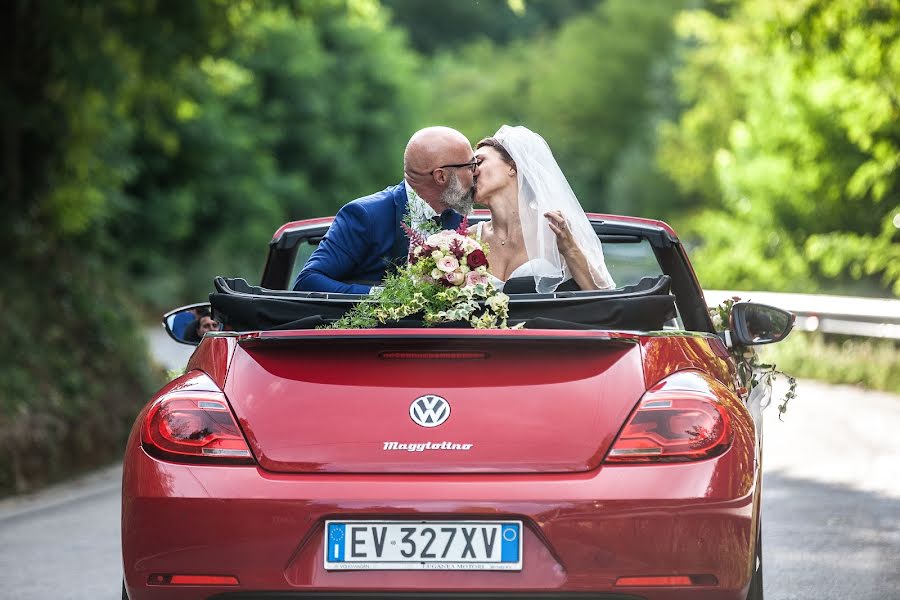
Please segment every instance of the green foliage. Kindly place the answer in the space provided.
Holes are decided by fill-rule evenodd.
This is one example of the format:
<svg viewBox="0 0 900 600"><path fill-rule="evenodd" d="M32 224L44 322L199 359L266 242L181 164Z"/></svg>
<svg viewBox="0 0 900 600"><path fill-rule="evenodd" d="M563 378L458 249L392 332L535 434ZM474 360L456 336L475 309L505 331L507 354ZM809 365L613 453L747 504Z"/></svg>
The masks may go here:
<svg viewBox="0 0 900 600"><path fill-rule="evenodd" d="M655 165L656 122L676 109L671 99L672 46L675 42L672 20L683 3L661 0L636 3L629 0L606 0L593 10L568 20L555 32L503 46L482 39L454 52L441 53L431 62L430 100L422 123L446 123L457 127L474 141L493 134L502 123L525 124L546 138L578 196L588 210L619 210L626 213L658 217L661 211L676 211L679 192Z"/></svg>
<svg viewBox="0 0 900 600"><path fill-rule="evenodd" d="M329 328L340 329L372 328L382 324L399 320L427 309L431 312L435 312L436 297L441 288L436 285L421 286L406 274L392 273L385 278L381 291L370 300L359 302L346 314L332 324Z"/></svg>
<svg viewBox="0 0 900 600"><path fill-rule="evenodd" d="M820 333L809 333L802 331L793 331L783 342L759 347L762 360L773 363L798 377L815 379L832 383L853 384L900 394L900 350L896 341L842 336L827 336Z"/></svg>
<svg viewBox="0 0 900 600"><path fill-rule="evenodd" d="M783 3L776 0L749 0L734 3L734 12L722 18L703 11L686 12L679 20L679 33L692 44L686 47L685 66L679 74L681 94L688 107L676 124L665 127L660 162L686 193L698 196L705 207L720 211L715 217L703 216L733 230L742 229L754 240L749 253L742 238L741 250L766 267L755 269L756 278L737 266L724 270L704 264L700 270L725 286L745 285L762 289L802 289L810 286L835 288L866 277L900 294L900 272L897 267L898 229L890 223L899 211L900 101L895 83L900 80L900 4L893 1L845 0ZM703 235L705 257L728 255L730 241L717 230ZM782 250L763 254L759 241L774 234Z"/></svg>
<svg viewBox="0 0 900 600"><path fill-rule="evenodd" d="M479 38L489 39L496 43L503 44L522 38L531 37L544 30L556 28L567 19L592 7L599 0L432 0L382 0L383 4L389 9L393 22L407 30L413 47L427 54L432 54L439 50L454 50Z"/></svg>
<svg viewBox="0 0 900 600"><path fill-rule="evenodd" d="M623 0L608 0L592 13L569 21L554 40L548 53L534 69L533 84L533 119L548 140L560 140L555 146L558 159L586 208L605 211L611 202L602 197L628 149L640 147L641 134L655 116L666 110L666 96L660 93L667 87L667 56L675 39L671 21L683 3L663 0L636 3ZM628 205L620 199L619 205Z"/></svg>
<svg viewBox="0 0 900 600"><path fill-rule="evenodd" d="M340 2L309 3L294 11L283 7L253 12L244 19L242 28L219 56L208 57L180 74L174 85L182 92L175 101L160 99L146 110L159 118L139 132L139 156L146 166L128 188L129 202L122 216L140 215L140 219L118 219L115 237L124 243L129 270L142 282L141 295L159 305L199 300L207 295L214 275L258 276L263 267L267 243L275 229L287 220L333 214L344 202L397 182L402 175L402 154L418 105L419 94L410 86L417 63L398 31L382 26L376 4L364 3L366 20ZM155 207L151 212L144 208L148 201Z"/></svg>
<svg viewBox="0 0 900 600"><path fill-rule="evenodd" d="M395 324L408 317L418 316L424 326L433 326L440 323L467 323L475 328L507 328L508 297L487 284L464 287L444 287L434 283L426 283L414 277L411 272L405 270L386 276L381 288L373 298L358 303L340 319L334 322L329 328L344 329L372 328L380 325Z"/></svg>
<svg viewBox="0 0 900 600"><path fill-rule="evenodd" d="M0 489L26 487L63 469L109 453L148 386L144 347L129 336L135 327L129 307L135 298L157 310L206 297L213 275L255 276L261 271L270 234L286 220L334 213L346 201L399 181L404 143L415 128L439 123L457 127L474 142L506 123L527 125L545 136L586 209L672 219L691 249L693 263L706 287L765 289L900 292L899 164L900 160L900 5L894 0L645 0L472 0L439 3L408 0L321 0L169 3L116 0L100 3L13 1L0 6L0 143L4 149L0 166L0 272L9 283L0 293L2 327L12 335L0 375L0 441L12 461L0 466ZM883 386L873 370L855 378ZM778 365L808 374L779 358Z"/></svg>
<svg viewBox="0 0 900 600"><path fill-rule="evenodd" d="M765 221L765 215L749 211L738 218L720 211L708 210L673 220L673 224L689 250L690 258L702 286L709 289L759 290L805 292L815 291L816 285L807 262L790 233Z"/></svg>
<svg viewBox="0 0 900 600"><path fill-rule="evenodd" d="M502 123L528 123L531 87L530 69L536 58L545 48L544 40L532 40L529 44L515 43L504 48L484 39L464 47L455 53L444 53L437 56L427 65L429 72L423 88L428 93L425 109L418 125L445 124L460 129L474 145L480 139L494 134Z"/></svg>
<svg viewBox="0 0 900 600"><path fill-rule="evenodd" d="M168 4L113 0L103 3L7 2L0 9L2 57L0 64L0 141L4 150L0 167L0 202L5 218L0 220L0 271L5 285L0 290L0 326L8 335L0 355L0 493L26 490L77 469L86 468L119 456L136 412L160 380L151 366L129 300L127 282L121 277L115 249L108 247L107 227L123 201L122 188L141 168L131 149L136 125L132 117L139 94L163 87L169 70L212 49L215 36L227 29L225 3Z"/></svg>
<svg viewBox="0 0 900 600"><path fill-rule="evenodd" d="M119 190L134 174L136 166L128 148L135 125L128 119L137 93L160 83L171 66L210 48L209 38L225 28L223 1L169 6L125 0L114 0L103 4L6 2L0 16L9 35L2 36L6 56L0 74L6 85L0 87L0 104L6 108L0 131L6 151L0 178L2 201L12 217L0 224L7 251L40 254L57 242L96 232L118 199ZM146 20L168 33L166 44L158 44L159 32L141 25ZM32 242L39 237L45 245Z"/></svg>
<svg viewBox="0 0 900 600"><path fill-rule="evenodd" d="M138 319L123 290L123 282L110 275L99 262L72 252L59 254L54 268L35 278L28 262L23 269L7 271L0 294L5 340L0 353L0 494L26 491L70 473L119 458L136 413L163 380L162 372L152 368Z"/></svg>
<svg viewBox="0 0 900 600"><path fill-rule="evenodd" d="M900 214L900 204L884 217L880 232L876 235L863 234L843 231L811 235L805 240L804 254L818 269L824 277L835 279L847 273L854 280L879 277L885 288L890 288L894 295L900 296L900 244L898 244L898 228L895 222Z"/></svg>
<svg viewBox="0 0 900 600"><path fill-rule="evenodd" d="M128 306L134 296L162 308L207 295L213 274L259 274L271 233L287 219L331 213L349 199L396 182L419 96L413 85L416 62L401 33L386 26L386 18L375 0L306 0L234 4L222 1L180 4L113 0L101 4L11 2L0 8L4 62L0 62L3 160L0 170L0 196L7 219L0 221L3 281L17 282L3 299L2 325L15 332L8 346L24 353L7 358L0 398L0 439L10 458L0 466L0 489L21 489L70 469L115 455L135 411L147 398L148 359ZM49 329L56 344L38 347ZM62 312L57 302L72 302Z"/></svg>

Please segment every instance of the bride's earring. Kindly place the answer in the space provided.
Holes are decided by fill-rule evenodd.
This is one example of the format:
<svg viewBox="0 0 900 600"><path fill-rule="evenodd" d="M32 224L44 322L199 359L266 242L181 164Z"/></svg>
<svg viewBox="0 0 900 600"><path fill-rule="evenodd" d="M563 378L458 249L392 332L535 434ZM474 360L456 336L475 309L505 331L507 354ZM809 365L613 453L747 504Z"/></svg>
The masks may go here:
<svg viewBox="0 0 900 600"><path fill-rule="evenodd" d="M510 169L508 174L509 174L510 177L512 177L516 175L516 171L514 169Z"/></svg>

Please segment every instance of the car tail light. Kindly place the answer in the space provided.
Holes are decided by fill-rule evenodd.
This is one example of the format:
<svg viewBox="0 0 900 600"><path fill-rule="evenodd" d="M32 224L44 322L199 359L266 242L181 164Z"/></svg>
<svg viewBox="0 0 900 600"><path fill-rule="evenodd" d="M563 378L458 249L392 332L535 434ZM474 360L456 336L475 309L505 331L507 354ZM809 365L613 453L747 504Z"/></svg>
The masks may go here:
<svg viewBox="0 0 900 600"><path fill-rule="evenodd" d="M650 586L687 586L692 585L690 576L645 576L643 577L619 577L614 585L619 586L637 586L641 587Z"/></svg>
<svg viewBox="0 0 900 600"><path fill-rule="evenodd" d="M733 430L727 408L710 392L696 389L671 389L666 386L658 386L646 393L615 441L606 459L606 463L659 462L686 461L699 460L719 455L727 449L733 439Z"/></svg>
<svg viewBox="0 0 900 600"><path fill-rule="evenodd" d="M622 587L649 587L662 586L666 587L683 586L711 586L718 585L718 580L714 575L708 574L703 574L699 575L678 575L656 576L644 576L618 577L614 585Z"/></svg>
<svg viewBox="0 0 900 600"><path fill-rule="evenodd" d="M253 456L231 412L224 395L220 392L174 392L161 397L150 408L143 422L141 435L143 448L151 455L168 460L187 462L202 462L222 464L254 464Z"/></svg>

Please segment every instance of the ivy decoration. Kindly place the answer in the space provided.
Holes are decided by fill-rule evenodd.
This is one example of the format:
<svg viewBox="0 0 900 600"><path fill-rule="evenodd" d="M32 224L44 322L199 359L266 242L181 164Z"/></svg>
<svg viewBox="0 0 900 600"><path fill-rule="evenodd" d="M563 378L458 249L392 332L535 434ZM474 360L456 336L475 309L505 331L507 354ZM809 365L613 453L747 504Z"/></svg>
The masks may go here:
<svg viewBox="0 0 900 600"><path fill-rule="evenodd" d="M782 417L786 413L789 401L796 397L796 378L777 369L775 364L762 363L755 349L751 346L734 345L729 350L735 360L740 381L750 391L759 384L764 382L772 384L778 376L784 376L788 382L788 390L781 399L777 407L779 415L779 420L783 421ZM710 316L716 332L721 333L727 330L731 320L731 314L734 304L742 299L738 295L725 300L717 306L709 309Z"/></svg>

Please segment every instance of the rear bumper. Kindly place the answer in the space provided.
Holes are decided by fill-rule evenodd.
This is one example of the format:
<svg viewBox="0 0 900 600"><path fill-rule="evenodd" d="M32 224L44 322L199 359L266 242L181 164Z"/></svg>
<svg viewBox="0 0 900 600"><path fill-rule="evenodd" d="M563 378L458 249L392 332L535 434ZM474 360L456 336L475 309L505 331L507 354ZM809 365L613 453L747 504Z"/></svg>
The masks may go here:
<svg viewBox="0 0 900 600"><path fill-rule="evenodd" d="M718 458L690 464L607 466L588 473L565 475L402 475L284 475L268 473L255 467L220 467L171 464L149 457L137 444L131 444L126 455L123 484L122 542L125 579L131 600L221 598L337 598L336 592L358 598L390 597L431 598L493 598L538 593L537 598L745 599L747 594L756 528L755 499L758 487L759 466L748 467L744 462L752 453L735 446ZM324 571L323 524L327 518L459 518L520 519L524 522L522 572ZM672 575L713 576L718 583L684 587L628 588L615 586L618 577ZM241 583L231 587L148 585L148 578L154 574L231 575Z"/></svg>

